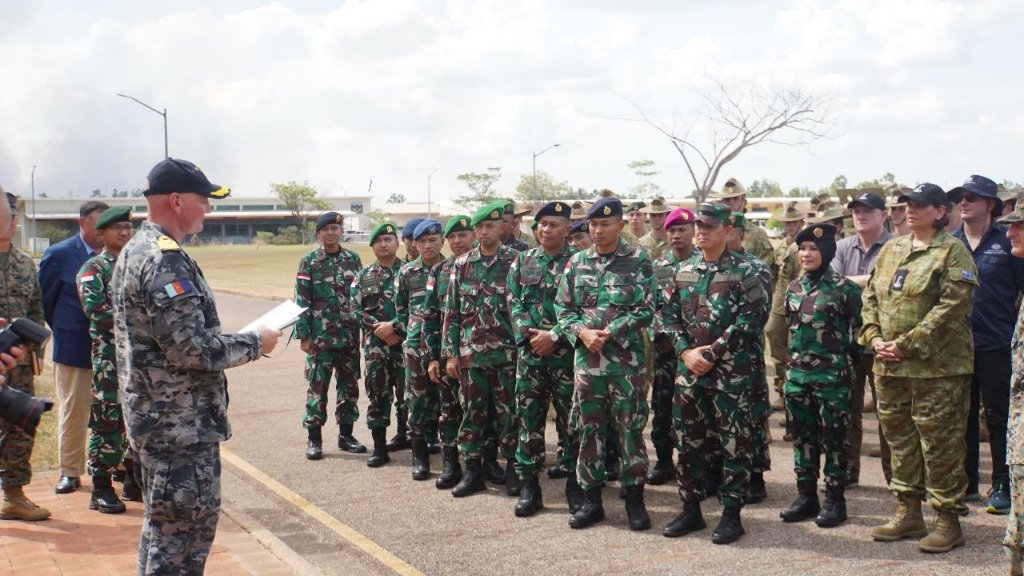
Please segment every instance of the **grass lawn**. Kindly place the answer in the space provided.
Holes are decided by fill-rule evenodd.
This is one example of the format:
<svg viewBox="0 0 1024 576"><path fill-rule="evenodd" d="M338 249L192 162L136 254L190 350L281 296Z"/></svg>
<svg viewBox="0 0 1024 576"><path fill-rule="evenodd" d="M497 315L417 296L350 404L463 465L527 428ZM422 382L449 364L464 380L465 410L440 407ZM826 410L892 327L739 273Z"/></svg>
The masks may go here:
<svg viewBox="0 0 1024 576"><path fill-rule="evenodd" d="M32 469L39 471L55 469L58 467L57 436L58 420L57 405L52 410L44 414L37 429L31 460ZM56 401L56 396L52 362L48 357L44 367L43 373L34 379L35 396L47 398Z"/></svg>

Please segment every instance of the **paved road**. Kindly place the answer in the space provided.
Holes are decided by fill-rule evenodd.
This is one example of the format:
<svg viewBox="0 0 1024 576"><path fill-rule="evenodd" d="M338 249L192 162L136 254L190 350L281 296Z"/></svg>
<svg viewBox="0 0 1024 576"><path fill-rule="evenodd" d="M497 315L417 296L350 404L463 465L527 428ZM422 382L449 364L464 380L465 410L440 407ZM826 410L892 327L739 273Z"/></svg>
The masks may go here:
<svg viewBox="0 0 1024 576"><path fill-rule="evenodd" d="M989 515L976 504L964 522L969 546L941 556L920 554L914 542L873 543L868 536L869 527L886 521L894 503L884 488L878 459L864 458L861 487L848 493L851 520L841 528L825 531L810 523L783 525L777 515L795 496L791 446L781 441L781 429L772 422L774 470L767 475L770 498L764 503L743 510L747 536L728 548L710 544L710 530L673 541L660 536L660 528L682 510L674 486L648 487L647 503L655 528L644 533L629 532L616 485L605 490L606 522L586 531L569 530L561 483L542 479L546 508L539 516L519 520L512 515L515 500L492 488L488 493L457 500L430 483L410 480L411 457L408 451L398 453L391 464L378 470L365 467L365 455L344 454L327 441L322 462L304 460L305 436L301 421L304 398L303 356L295 343L276 356L229 372L231 403L229 412L235 435L225 447L309 502L425 574L737 574L753 570L759 575L778 574L948 574L962 575L1003 574L1005 563L1000 544L1006 518ZM325 574L394 574L393 570L297 507L234 466L224 464L224 504L254 517ZM272 306L272 302L220 293L219 309L227 330L237 329ZM709 501L704 512L710 526L718 522L721 506ZM356 435L366 444L370 435L360 419ZM865 437L865 451L878 440L872 431ZM864 428L874 431L876 422L871 414ZM325 440L334 438L335 427L325 428ZM431 458L435 476L440 467L439 456Z"/></svg>

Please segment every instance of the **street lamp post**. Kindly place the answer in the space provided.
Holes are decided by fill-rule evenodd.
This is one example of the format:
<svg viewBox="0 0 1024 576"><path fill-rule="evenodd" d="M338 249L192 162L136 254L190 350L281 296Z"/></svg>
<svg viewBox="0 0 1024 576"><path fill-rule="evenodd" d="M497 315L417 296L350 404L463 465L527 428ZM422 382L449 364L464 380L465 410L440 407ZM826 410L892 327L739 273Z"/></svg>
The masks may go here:
<svg viewBox="0 0 1024 576"><path fill-rule="evenodd" d="M558 142L538 152L533 152L533 167L532 188L533 198L536 202L537 193L536 170L536 158L551 149L555 147L559 147L560 145Z"/></svg>
<svg viewBox="0 0 1024 576"><path fill-rule="evenodd" d="M127 95L118 93L117 96L129 99L162 116L163 117L164 131L165 159L169 157L168 150L167 112L165 108L161 111L141 101L134 97Z"/></svg>
<svg viewBox="0 0 1024 576"><path fill-rule="evenodd" d="M428 176L427 181L427 218L429 219L431 216L431 179L434 174L439 169L435 168Z"/></svg>

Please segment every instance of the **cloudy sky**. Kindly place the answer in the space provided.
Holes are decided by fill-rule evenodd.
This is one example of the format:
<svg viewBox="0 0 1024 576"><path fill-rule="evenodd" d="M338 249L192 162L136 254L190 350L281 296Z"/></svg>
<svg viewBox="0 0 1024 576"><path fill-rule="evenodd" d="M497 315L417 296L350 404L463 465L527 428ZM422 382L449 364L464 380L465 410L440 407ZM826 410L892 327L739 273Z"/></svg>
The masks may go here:
<svg viewBox="0 0 1024 576"><path fill-rule="evenodd" d="M510 194L521 175L531 172L532 154L558 142L560 146L538 158L538 167L578 187L626 190L640 181L626 165L632 160L653 159L661 173L652 179L673 197L693 189L680 158L667 139L648 125L623 119L636 115L626 97L664 125L683 128L698 120L702 94L719 82L735 89L797 88L830 98L831 138L805 146L762 145L740 156L723 174L746 182L765 177L789 187L827 185L840 172L856 183L892 171L903 184L929 180L949 187L973 173L1024 181L1024 81L1022 74L1024 4L1018 0L936 1L923 0L771 1L611 0L427 1L171 2L0 0L0 185L27 195L34 164L36 191L55 196L142 187L147 171L164 154L161 116L115 94L128 94L168 112L170 155L197 161L215 181L242 195L267 194L271 182L307 180L327 195L364 194L371 180L378 199L398 191L411 200L426 200L428 174L435 201L464 193L456 175L500 165L505 173L498 190Z"/></svg>

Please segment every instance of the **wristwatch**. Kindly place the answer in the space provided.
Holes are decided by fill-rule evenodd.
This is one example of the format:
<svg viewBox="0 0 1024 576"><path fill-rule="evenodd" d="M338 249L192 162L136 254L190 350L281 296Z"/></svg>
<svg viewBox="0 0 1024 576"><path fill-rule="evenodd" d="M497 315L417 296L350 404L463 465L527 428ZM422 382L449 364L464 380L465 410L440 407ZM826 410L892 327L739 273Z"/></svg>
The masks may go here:
<svg viewBox="0 0 1024 576"><path fill-rule="evenodd" d="M550 338L553 343L558 343L559 339L559 335L556 333L552 331L548 331L549 338Z"/></svg>

